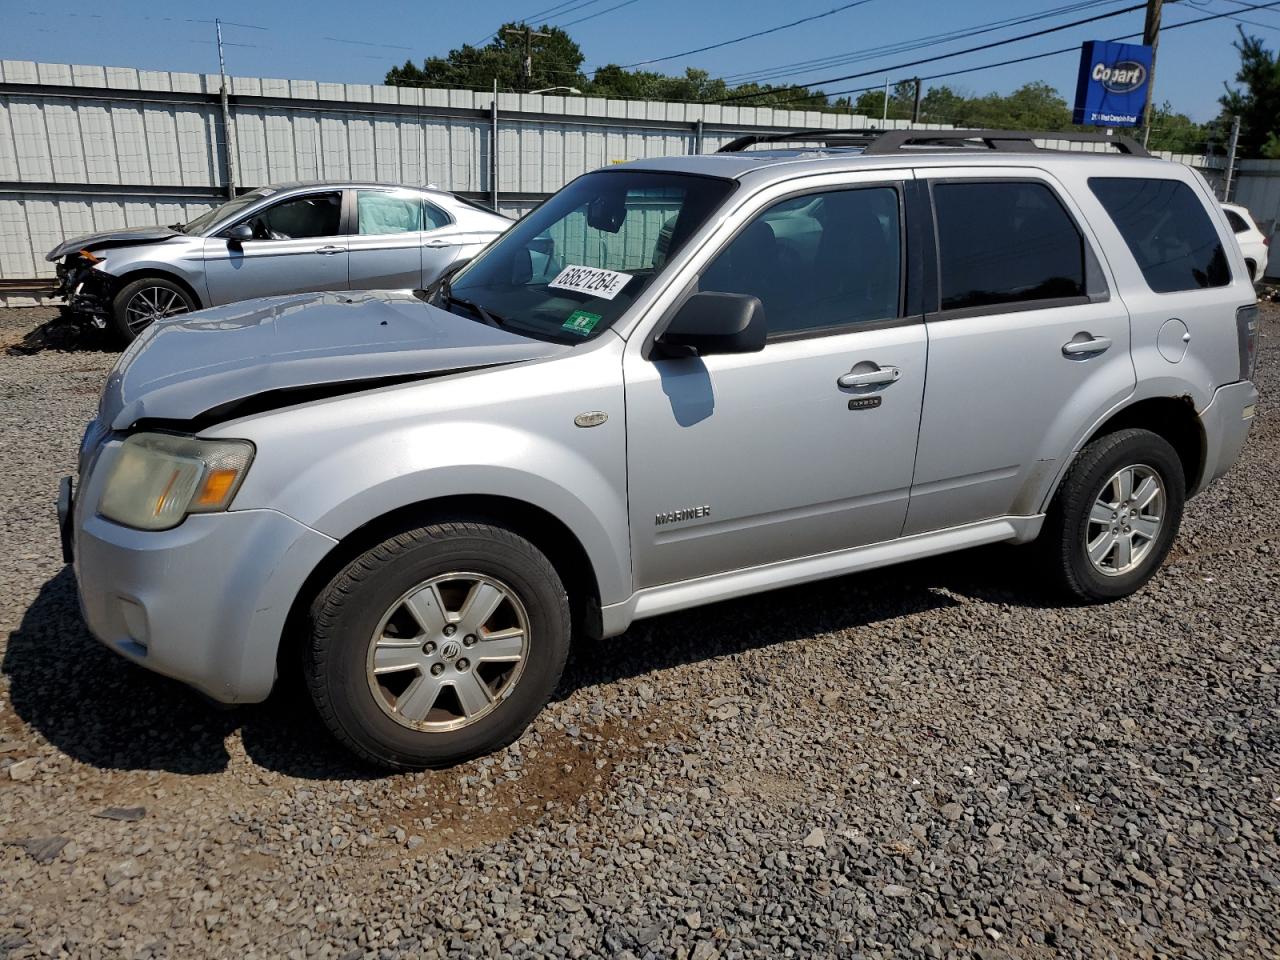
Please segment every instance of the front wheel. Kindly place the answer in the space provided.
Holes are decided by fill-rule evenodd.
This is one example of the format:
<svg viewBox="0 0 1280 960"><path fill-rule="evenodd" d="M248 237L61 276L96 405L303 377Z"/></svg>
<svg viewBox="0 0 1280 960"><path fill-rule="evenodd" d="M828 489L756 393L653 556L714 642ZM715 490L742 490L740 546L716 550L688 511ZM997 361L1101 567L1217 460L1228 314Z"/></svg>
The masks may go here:
<svg viewBox="0 0 1280 960"><path fill-rule="evenodd" d="M532 543L502 527L470 522L432 524L388 539L350 562L318 596L311 609L312 636L304 669L317 710L335 736L356 754L379 765L400 769L447 766L500 748L516 738L543 707L559 680L567 655L570 637L570 614L565 590L553 566Z"/></svg>
<svg viewBox="0 0 1280 960"><path fill-rule="evenodd" d="M187 313L197 308L191 296L180 284L162 277L145 277L125 285L112 300L112 319L116 334L124 343L129 343L151 324L161 319Z"/></svg>
<svg viewBox="0 0 1280 960"><path fill-rule="evenodd" d="M1172 446L1159 435L1143 429L1127 429L1101 437L1084 448L1066 475L1050 507L1041 536L1050 573L1066 591L1084 600L1098 602L1125 597L1139 590L1154 574L1167 555L1178 532L1185 500L1185 479L1181 461Z"/></svg>

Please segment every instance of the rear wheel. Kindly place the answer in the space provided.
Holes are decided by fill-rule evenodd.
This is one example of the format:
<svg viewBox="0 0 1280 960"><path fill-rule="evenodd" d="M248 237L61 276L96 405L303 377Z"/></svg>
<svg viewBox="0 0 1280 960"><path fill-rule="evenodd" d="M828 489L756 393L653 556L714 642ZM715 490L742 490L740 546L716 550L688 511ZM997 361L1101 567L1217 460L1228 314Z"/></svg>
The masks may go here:
<svg viewBox="0 0 1280 960"><path fill-rule="evenodd" d="M1041 535L1050 572L1062 587L1081 599L1098 602L1133 594L1152 577L1170 550L1179 528L1185 499L1185 481L1181 461L1172 446L1160 436L1142 429L1126 429L1097 439L1080 452L1054 498Z"/></svg>
<svg viewBox="0 0 1280 960"><path fill-rule="evenodd" d="M145 277L125 285L117 294L112 303L112 318L116 334L126 343L134 339L146 328L157 320L189 312L197 308L190 294L179 283L160 277Z"/></svg>
<svg viewBox="0 0 1280 960"><path fill-rule="evenodd" d="M385 766L404 769L449 765L502 747L517 737L545 704L559 680L568 651L571 619L564 589L551 563L530 542L503 528L479 523L438 523L390 538L349 563L319 596L311 608L312 638L304 666L312 696L323 719L338 739L363 758Z"/></svg>

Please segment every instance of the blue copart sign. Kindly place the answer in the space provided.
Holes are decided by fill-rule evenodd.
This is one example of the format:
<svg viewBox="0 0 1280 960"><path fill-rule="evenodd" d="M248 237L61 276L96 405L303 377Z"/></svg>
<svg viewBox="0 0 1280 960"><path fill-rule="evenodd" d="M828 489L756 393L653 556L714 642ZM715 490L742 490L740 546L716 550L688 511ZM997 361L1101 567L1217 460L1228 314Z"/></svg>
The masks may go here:
<svg viewBox="0 0 1280 960"><path fill-rule="evenodd" d="M1140 125L1151 71L1152 55L1150 46L1106 41L1089 41L1083 43L1073 117L1074 124L1114 127L1127 127Z"/></svg>

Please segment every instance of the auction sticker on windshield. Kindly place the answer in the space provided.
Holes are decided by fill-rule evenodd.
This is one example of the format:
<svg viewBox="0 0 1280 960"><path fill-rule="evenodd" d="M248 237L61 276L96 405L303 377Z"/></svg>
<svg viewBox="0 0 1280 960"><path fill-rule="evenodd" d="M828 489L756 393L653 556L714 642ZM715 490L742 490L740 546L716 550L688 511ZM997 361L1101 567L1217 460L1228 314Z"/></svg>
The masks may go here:
<svg viewBox="0 0 1280 960"><path fill-rule="evenodd" d="M574 312L562 325L561 329L584 337L590 334L601 319L600 315L580 310Z"/></svg>
<svg viewBox="0 0 1280 960"><path fill-rule="evenodd" d="M564 290L585 293L601 299L612 300L625 286L632 279L632 275L600 268L571 265L565 267L548 285L549 289Z"/></svg>

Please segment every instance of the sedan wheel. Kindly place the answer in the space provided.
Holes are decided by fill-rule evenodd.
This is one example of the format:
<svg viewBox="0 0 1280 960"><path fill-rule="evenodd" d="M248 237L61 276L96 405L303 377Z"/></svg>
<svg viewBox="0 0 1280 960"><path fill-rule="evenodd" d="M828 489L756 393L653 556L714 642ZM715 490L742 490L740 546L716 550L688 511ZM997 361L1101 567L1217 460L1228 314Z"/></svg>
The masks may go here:
<svg viewBox="0 0 1280 960"><path fill-rule="evenodd" d="M189 312L190 306L178 292L167 287L155 286L147 286L138 290L126 304L126 321L129 331L135 335L156 321L168 317Z"/></svg>

